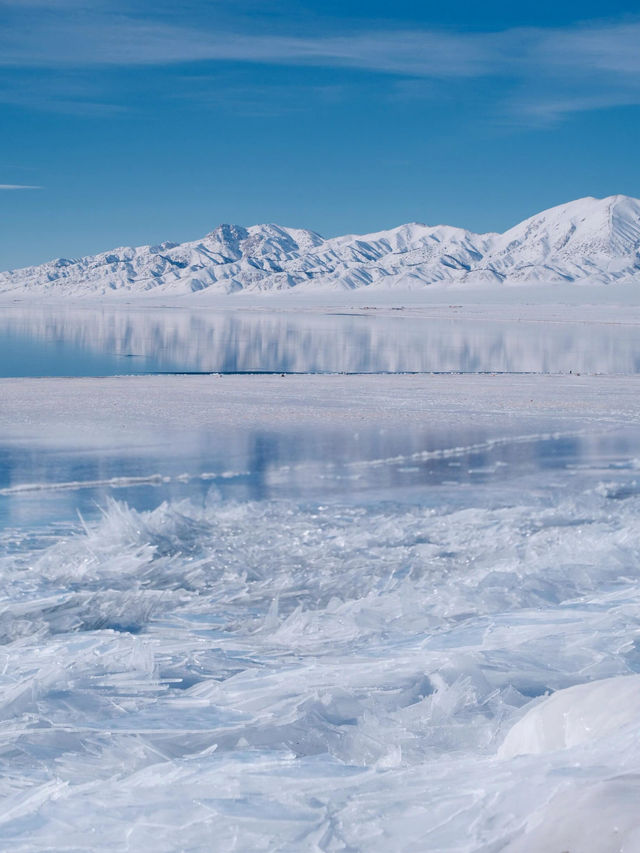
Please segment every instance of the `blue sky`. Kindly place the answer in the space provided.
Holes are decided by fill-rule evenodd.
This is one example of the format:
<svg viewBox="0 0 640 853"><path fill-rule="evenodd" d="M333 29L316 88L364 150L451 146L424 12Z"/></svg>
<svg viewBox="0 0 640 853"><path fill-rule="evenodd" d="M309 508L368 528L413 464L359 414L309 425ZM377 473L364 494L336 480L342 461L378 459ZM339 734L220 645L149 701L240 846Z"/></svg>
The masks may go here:
<svg viewBox="0 0 640 853"><path fill-rule="evenodd" d="M454 224L480 231L501 230L539 210L576 197L619 193L640 196L640 16L631 3L562 3L543 0L524 9L507 2L459 2L455 4L342 0L282 0L278 2L99 0L0 0L0 268L17 267L59 256L76 256L122 245L197 238L224 221L246 224L269 221L310 228L326 235L377 230L410 221Z"/></svg>

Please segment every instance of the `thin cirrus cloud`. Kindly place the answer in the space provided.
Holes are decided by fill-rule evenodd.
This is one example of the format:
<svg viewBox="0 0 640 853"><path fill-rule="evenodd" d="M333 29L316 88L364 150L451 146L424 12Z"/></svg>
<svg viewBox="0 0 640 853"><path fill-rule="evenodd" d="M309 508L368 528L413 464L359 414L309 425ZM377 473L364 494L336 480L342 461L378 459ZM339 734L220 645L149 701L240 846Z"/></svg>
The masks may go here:
<svg viewBox="0 0 640 853"><path fill-rule="evenodd" d="M344 35L289 35L205 30L180 26L167 19L150 19L85 10L82 14L50 13L26 27L19 16L0 34L0 66L19 68L87 69L93 67L167 66L200 62L219 62L361 70L389 76L430 80L442 85L451 80L495 78L504 82L511 90L503 106L514 114L534 120L557 118L571 112L640 103L640 21L594 22L563 28L515 28L497 32L442 32L434 30L383 29L352 31Z"/></svg>
<svg viewBox="0 0 640 853"><path fill-rule="evenodd" d="M26 190L38 190L43 188L40 186L31 185L9 184L0 184L0 191Z"/></svg>
<svg viewBox="0 0 640 853"><path fill-rule="evenodd" d="M552 69L600 70L627 74L640 72L640 21L617 24L584 24L562 29L517 28L496 32L462 32L392 29L349 32L341 36L293 36L205 30L179 26L167 20L150 20L119 15L86 14L79 16L60 13L35 22L30 16L27 27L18 17L13 26L5 26L0 37L0 64L7 66L161 65L212 60L291 65L325 65L335 67L355 67L395 74L414 74L418 76L451 76L516 75L528 67L550 63Z"/></svg>
<svg viewBox="0 0 640 853"><path fill-rule="evenodd" d="M1 38L0 65L18 67L56 67L165 65L203 61L223 61L300 66L353 67L393 74L442 77L481 75L490 72L493 61L491 43L493 36L482 37L426 31L361 32L339 37L299 37L222 32L212 32L176 27L164 22L149 22L121 17L105 19L97 27L95 19L72 22L65 19L52 22L45 28L32 28L27 32L5 32Z"/></svg>

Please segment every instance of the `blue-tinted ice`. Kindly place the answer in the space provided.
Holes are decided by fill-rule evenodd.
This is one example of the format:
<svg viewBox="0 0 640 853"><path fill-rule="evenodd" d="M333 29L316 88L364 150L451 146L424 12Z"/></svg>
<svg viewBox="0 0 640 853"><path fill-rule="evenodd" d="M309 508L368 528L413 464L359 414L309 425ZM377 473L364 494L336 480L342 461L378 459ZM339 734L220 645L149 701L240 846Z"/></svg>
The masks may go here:
<svg viewBox="0 0 640 853"><path fill-rule="evenodd" d="M0 376L96 376L166 372L387 373L416 372L597 373L640 373L640 327L635 325L573 322L571 308L566 308L566 322L547 323L494 319L476 320L457 316L455 306L443 306L424 317L401 308L384 311L360 308L345 312L320 313L225 310L158 309L152 306L136 307L69 308L45 306L3 307L0 317Z"/></svg>

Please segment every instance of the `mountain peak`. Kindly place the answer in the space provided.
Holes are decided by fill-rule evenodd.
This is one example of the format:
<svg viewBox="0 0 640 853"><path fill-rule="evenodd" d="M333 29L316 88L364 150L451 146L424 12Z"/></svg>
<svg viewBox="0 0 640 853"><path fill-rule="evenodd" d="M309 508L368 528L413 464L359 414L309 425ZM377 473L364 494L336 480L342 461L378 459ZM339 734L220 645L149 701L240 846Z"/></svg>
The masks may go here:
<svg viewBox="0 0 640 853"><path fill-rule="evenodd" d="M61 259L36 267L0 274L0 292L86 296L162 292L179 293L205 289L225 293L241 290L264 290L373 287L412 288L434 284L574 281L604 283L615 281L640 281L640 200L620 194L601 199L588 196L542 211L501 234L478 234L448 225L429 226L415 221L382 232L325 239L314 231L271 223L249 226L221 224L202 239L180 244L166 242L155 246L116 249L89 257L71 260Z"/></svg>

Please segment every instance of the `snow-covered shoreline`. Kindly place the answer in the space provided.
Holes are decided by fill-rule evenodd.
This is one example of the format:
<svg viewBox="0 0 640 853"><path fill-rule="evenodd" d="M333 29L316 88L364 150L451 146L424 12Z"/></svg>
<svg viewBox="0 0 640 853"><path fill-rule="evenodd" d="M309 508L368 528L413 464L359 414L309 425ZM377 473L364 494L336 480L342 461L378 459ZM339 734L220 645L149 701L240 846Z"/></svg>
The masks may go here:
<svg viewBox="0 0 640 853"><path fill-rule="evenodd" d="M187 295L151 292L140 297L122 293L111 296L79 296L32 292L19 294L0 293L0 311L65 312L95 313L108 312L154 313L165 309L178 315L190 312L212 312L234 316L271 315L311 317L321 315L359 315L430 320L459 318L484 322L581 323L624 325L640 325L640 292L634 282L601 285L554 283L531 284L523 283L498 287L476 286L434 286L418 290L402 290L363 289L352 291L292 291L242 292L227 295L206 291Z"/></svg>

